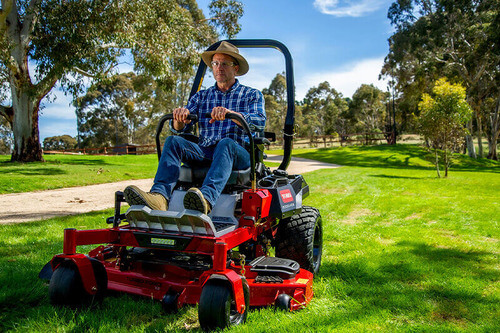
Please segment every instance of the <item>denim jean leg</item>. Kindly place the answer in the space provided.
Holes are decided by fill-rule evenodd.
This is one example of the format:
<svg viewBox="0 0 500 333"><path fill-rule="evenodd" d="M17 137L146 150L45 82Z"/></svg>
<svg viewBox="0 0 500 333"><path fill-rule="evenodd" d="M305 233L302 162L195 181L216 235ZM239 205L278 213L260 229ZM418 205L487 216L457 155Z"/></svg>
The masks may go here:
<svg viewBox="0 0 500 333"><path fill-rule="evenodd" d="M205 160L203 152L198 145L179 136L168 136L165 142L154 181L154 183L150 191L153 192L162 194L169 201L179 177L181 162L196 161L201 162Z"/></svg>
<svg viewBox="0 0 500 333"><path fill-rule="evenodd" d="M214 152L212 164L200 189L205 198L208 200L212 207L214 206L229 178L232 170L242 170L250 167L250 155L245 149L233 140L229 138L223 138L217 145Z"/></svg>

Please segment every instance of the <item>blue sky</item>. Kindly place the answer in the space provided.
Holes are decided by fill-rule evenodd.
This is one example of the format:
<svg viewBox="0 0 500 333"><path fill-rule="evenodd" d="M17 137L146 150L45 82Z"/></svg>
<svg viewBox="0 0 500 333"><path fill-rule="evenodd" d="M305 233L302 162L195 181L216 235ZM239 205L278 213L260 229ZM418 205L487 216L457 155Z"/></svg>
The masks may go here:
<svg viewBox="0 0 500 333"><path fill-rule="evenodd" d="M386 91L386 83L378 80L383 60L388 52L387 40L393 31L387 18L387 11L392 1L388 0L244 0L244 15L240 21L243 28L236 38L264 38L275 39L285 44L289 49L293 57L297 100L303 99L308 89L325 81L346 97L350 97L361 84L373 84ZM76 137L76 118L70 99L60 91L54 88L50 101L44 101L40 119L40 136L42 142L45 137L66 134ZM280 52L272 49L253 50L245 49L240 52L246 57L250 65L250 72L240 78L241 83L260 89L266 88L277 73L284 71L284 60ZM208 16L207 6L210 0L197 0L200 6ZM205 85L211 84L211 80L207 79Z"/></svg>

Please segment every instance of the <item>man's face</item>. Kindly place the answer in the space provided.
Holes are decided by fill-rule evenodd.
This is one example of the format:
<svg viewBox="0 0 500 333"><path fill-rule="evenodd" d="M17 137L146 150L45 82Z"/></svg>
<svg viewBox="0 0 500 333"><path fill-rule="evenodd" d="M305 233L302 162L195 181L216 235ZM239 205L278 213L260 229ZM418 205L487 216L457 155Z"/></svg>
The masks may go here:
<svg viewBox="0 0 500 333"><path fill-rule="evenodd" d="M213 73L215 80L219 83L225 83L230 82L235 79L236 74L239 68L238 64L232 66L227 64L235 64L234 59L230 56L225 54L221 54L217 53L212 58L212 62L216 62L218 65L212 65Z"/></svg>

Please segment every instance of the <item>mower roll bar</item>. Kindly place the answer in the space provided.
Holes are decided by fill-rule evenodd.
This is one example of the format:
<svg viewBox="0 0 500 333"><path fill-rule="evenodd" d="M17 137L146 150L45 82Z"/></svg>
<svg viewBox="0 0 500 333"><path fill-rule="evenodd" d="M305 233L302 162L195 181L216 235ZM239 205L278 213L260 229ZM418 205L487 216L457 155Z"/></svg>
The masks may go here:
<svg viewBox="0 0 500 333"><path fill-rule="evenodd" d="M247 122L241 114L237 113L227 113L226 118L238 121L243 128L249 139L250 151L250 160L251 172L250 177L252 189L255 190L256 186L255 175L255 156L254 149L255 151L254 139L251 131L249 126ZM157 127L156 136L156 143L158 159L160 160L162 152L161 149L160 135L166 121L173 119L173 114L165 114L160 120ZM187 115L189 120L195 121L198 119L197 115L191 115ZM206 116L211 117L210 113L207 113Z"/></svg>
<svg viewBox="0 0 500 333"><path fill-rule="evenodd" d="M278 168L281 170L286 170L291 160L291 149L294 132L295 114L295 100L293 62L290 51L288 49L285 45L278 41L270 39L230 39L226 41L240 48L272 48L277 49L282 52L285 58L285 67L287 95L287 112L285 120L283 137L284 141L284 153L283 160ZM190 98L200 89L208 66L201 60L196 74L190 94ZM206 51L213 51L220 45L221 41L219 41L208 47Z"/></svg>

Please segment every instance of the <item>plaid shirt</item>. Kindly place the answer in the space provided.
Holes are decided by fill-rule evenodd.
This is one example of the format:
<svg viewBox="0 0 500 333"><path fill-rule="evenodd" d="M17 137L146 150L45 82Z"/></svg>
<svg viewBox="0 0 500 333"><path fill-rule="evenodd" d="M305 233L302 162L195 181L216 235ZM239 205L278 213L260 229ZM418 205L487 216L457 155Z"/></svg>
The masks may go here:
<svg viewBox="0 0 500 333"><path fill-rule="evenodd" d="M231 120L217 121L211 124L209 122L211 118L210 115L214 107L221 106L241 114L247 122L252 132L260 132L264 131L266 116L264 108L264 99L262 93L258 90L242 85L236 79L236 83L226 92L222 92L217 88L217 84L205 90L199 91L190 98L186 107L191 113L198 116L199 129L200 133L199 138L199 145L205 147L217 144L223 138L231 138L243 146L249 140L243 129ZM192 128L193 122L183 128L182 132L189 132Z"/></svg>

